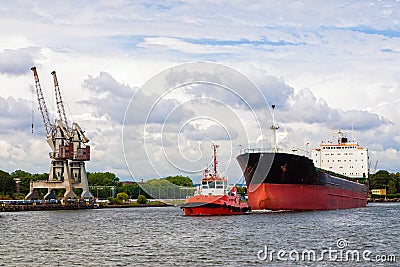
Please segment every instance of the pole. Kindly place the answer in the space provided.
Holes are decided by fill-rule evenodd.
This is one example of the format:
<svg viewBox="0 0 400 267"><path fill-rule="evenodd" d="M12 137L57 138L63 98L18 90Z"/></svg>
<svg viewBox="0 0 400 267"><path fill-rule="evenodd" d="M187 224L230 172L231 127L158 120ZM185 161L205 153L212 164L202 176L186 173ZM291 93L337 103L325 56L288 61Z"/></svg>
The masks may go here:
<svg viewBox="0 0 400 267"><path fill-rule="evenodd" d="M217 157L217 149L219 146L220 145L213 144L212 147L213 145L214 157L214 176L217 176L217 162L218 164Z"/></svg>
<svg viewBox="0 0 400 267"><path fill-rule="evenodd" d="M273 132L273 142L272 151L276 153L277 152L276 137L276 130L279 129L279 126L275 125L275 121L274 114L275 105L272 105L272 126L271 124L270 128Z"/></svg>

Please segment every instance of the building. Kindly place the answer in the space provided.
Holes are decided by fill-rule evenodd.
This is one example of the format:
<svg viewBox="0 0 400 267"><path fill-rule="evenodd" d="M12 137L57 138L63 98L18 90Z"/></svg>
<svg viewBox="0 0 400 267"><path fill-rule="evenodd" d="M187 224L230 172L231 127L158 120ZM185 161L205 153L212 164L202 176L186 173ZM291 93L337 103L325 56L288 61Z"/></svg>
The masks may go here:
<svg viewBox="0 0 400 267"><path fill-rule="evenodd" d="M371 194L376 195L382 195L386 196L386 189L372 189L371 192Z"/></svg>

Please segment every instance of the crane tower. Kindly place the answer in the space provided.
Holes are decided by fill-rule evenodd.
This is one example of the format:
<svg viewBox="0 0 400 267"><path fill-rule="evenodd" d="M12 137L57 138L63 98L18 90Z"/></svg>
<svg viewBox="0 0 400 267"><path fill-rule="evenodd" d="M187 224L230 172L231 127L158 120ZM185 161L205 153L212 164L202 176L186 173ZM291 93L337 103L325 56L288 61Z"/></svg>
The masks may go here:
<svg viewBox="0 0 400 267"><path fill-rule="evenodd" d="M25 198L32 199L36 197L35 189L40 188L47 188L49 192L45 195L45 199L55 198L56 197L53 193L53 189L65 189L64 199L76 199L77 197L73 189L78 188L82 189L81 198L87 199L94 198L89 189L85 165L85 161L90 161L90 146L88 145L89 139L85 136L84 132L79 125L75 122L69 127L55 70L52 73L54 81L55 94L59 118L55 120L54 124L51 123L36 69L36 67L31 68L34 75L35 85L39 108L43 121L47 136L47 142L52 150L49 154L51 160L50 169L48 180L38 181L31 181L30 188L30 192Z"/></svg>

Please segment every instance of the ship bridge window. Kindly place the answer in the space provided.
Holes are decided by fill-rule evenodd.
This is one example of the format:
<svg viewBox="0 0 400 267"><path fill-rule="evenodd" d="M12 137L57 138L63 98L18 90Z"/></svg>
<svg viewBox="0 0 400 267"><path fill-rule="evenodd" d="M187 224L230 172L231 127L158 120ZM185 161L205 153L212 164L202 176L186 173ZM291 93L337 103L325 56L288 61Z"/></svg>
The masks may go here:
<svg viewBox="0 0 400 267"><path fill-rule="evenodd" d="M217 181L216 184L217 182L216 187L216 188L220 188L219 189L223 188L224 184L223 181Z"/></svg>
<svg viewBox="0 0 400 267"><path fill-rule="evenodd" d="M209 185L209 188L215 188L215 182L211 182Z"/></svg>

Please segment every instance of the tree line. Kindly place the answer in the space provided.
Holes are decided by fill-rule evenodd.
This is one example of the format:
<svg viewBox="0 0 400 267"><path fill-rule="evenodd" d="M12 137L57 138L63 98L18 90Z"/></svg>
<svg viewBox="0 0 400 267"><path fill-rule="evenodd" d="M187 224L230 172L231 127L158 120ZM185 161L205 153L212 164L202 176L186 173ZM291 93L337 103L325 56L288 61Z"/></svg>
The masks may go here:
<svg viewBox="0 0 400 267"><path fill-rule="evenodd" d="M369 181L370 189L386 189L387 195L393 195L397 197L400 197L400 172L392 173L387 172L389 171L384 170L380 170L374 174L370 174Z"/></svg>

